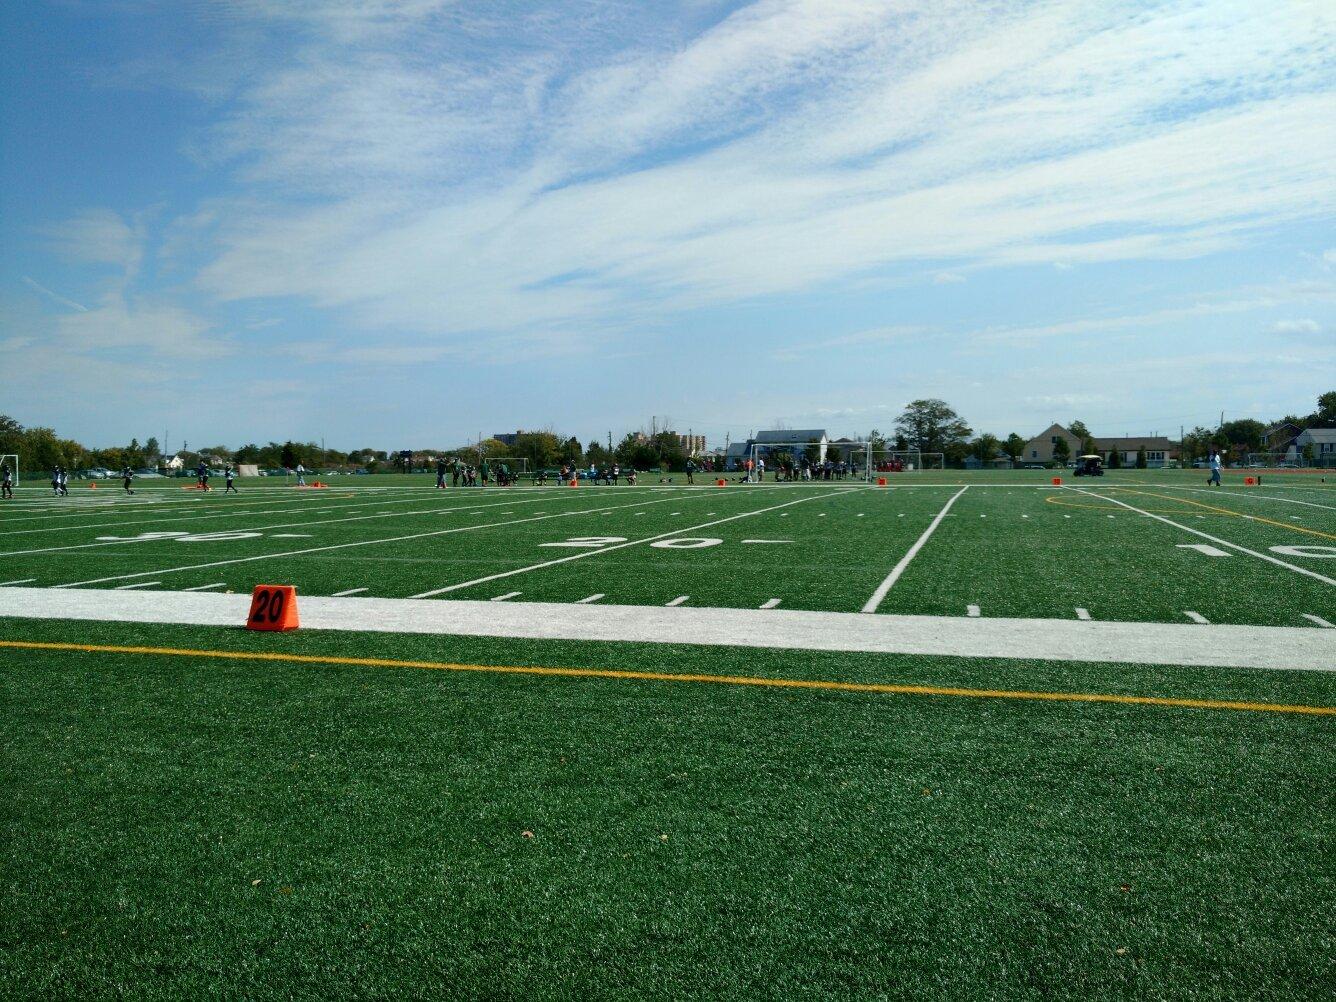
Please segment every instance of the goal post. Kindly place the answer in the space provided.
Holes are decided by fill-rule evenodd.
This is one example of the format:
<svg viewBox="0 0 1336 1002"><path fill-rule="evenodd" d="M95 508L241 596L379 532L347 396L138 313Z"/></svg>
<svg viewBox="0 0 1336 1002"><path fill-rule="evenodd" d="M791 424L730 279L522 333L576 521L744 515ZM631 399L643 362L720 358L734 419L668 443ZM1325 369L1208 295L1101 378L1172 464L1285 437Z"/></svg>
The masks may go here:
<svg viewBox="0 0 1336 1002"><path fill-rule="evenodd" d="M1247 454L1245 465L1250 468L1258 467L1272 469L1287 467L1301 468L1306 465L1302 453L1296 449L1292 449L1285 452L1255 452Z"/></svg>
<svg viewBox="0 0 1336 1002"><path fill-rule="evenodd" d="M14 485L18 485L20 477L19 475L18 454L0 454L0 466L7 466L9 470Z"/></svg>
<svg viewBox="0 0 1336 1002"><path fill-rule="evenodd" d="M939 471L945 468L944 453L936 452L923 452L919 450L876 450L868 449L863 467L868 480L873 480L879 475L890 473L931 471Z"/></svg>

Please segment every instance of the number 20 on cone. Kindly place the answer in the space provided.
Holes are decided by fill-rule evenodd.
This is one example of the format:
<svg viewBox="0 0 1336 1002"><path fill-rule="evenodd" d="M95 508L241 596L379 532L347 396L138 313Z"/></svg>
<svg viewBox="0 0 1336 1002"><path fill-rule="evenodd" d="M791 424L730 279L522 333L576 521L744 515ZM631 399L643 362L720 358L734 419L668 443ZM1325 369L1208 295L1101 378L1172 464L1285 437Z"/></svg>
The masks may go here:
<svg viewBox="0 0 1336 1002"><path fill-rule="evenodd" d="M298 629L299 623L295 587L290 585L257 585L254 589L246 625L248 629L262 631L286 631Z"/></svg>

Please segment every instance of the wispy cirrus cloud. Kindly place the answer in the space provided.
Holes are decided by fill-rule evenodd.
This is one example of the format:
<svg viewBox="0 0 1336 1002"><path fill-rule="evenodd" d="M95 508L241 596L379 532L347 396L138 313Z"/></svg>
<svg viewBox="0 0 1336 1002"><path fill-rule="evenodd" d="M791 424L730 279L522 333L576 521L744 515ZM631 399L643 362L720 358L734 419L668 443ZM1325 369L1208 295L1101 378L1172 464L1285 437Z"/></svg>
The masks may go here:
<svg viewBox="0 0 1336 1002"><path fill-rule="evenodd" d="M454 336L631 314L651 315L810 289L933 260L974 267L1186 258L1237 247L1280 225L1336 213L1336 130L1312 127L1336 118L1330 63L1336 56L1336 15L1316 2L1262 12L1247 5L973 4L772 1L747 6L697 35L626 45L615 31L554 46L541 16L523 20L515 59L488 69L475 58L493 41L484 21L440 62L400 53L395 29L358 34L336 29L313 40L297 59L257 80L211 142L247 176L320 196L314 207L256 196L229 206L198 283L223 300L292 296L347 313L358 323ZM396 9L396 29L443 16L438 4ZM578 48L582 65L562 62Z"/></svg>

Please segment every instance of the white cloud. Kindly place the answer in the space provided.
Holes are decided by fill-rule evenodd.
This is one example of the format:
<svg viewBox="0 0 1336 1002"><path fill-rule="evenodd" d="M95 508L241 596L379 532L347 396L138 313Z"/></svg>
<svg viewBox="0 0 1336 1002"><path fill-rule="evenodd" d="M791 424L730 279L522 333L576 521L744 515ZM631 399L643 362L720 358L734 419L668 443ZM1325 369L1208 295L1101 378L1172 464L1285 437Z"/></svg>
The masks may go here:
<svg viewBox="0 0 1336 1002"><path fill-rule="evenodd" d="M1305 319L1288 319L1275 321L1266 327L1268 332L1274 334L1290 335L1317 334L1322 330L1321 325L1313 319L1303 318Z"/></svg>
<svg viewBox="0 0 1336 1002"><path fill-rule="evenodd" d="M72 261L130 267L140 259L140 238L135 229L120 215L107 209L90 209L61 222L44 227L41 232L51 250Z"/></svg>
<svg viewBox="0 0 1336 1002"><path fill-rule="evenodd" d="M260 180L321 196L313 206L253 197L220 205L206 245L217 251L199 285L224 300L296 296L367 325L460 336L610 320L647 321L684 309L854 281L869 274L938 259L969 267L1184 258L1235 248L1285 223L1328 217L1336 210L1336 131L1312 125L1336 119L1329 71L1336 16L1317 2L1261 11L1245 4L1165 2L1156 6L905 3L776 1L754 4L682 43L662 31L637 48L618 48L618 25L557 44L541 17L506 25L537 50L484 66L477 53L498 41L487 24L459 21L457 35L484 48L438 44L438 5L381 6L366 20L339 3L301 10L325 29L293 59L258 78L208 148L235 162L256 193ZM412 24L430 40L403 45ZM936 282L956 280L957 271L928 271ZM593 38L605 46L586 68Z"/></svg>

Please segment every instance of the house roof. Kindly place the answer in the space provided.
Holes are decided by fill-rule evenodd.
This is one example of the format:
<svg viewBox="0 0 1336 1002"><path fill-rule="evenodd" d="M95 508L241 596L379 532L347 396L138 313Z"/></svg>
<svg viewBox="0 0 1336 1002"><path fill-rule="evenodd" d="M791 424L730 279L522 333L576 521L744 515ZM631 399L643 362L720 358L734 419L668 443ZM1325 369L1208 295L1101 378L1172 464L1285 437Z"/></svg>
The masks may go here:
<svg viewBox="0 0 1336 1002"><path fill-rule="evenodd" d="M1072 434L1069 430L1060 424L1054 423L1036 435L1027 440L1027 444L1043 440L1051 439L1056 434L1061 434L1068 438L1075 439L1078 437Z"/></svg>
<svg viewBox="0 0 1336 1002"><path fill-rule="evenodd" d="M745 442L735 442L728 445L725 455L729 457L740 457L745 456L749 447L749 443Z"/></svg>
<svg viewBox="0 0 1336 1002"><path fill-rule="evenodd" d="M1296 437L1316 443L1325 443L1336 442L1336 428L1309 428Z"/></svg>
<svg viewBox="0 0 1336 1002"><path fill-rule="evenodd" d="M789 430L770 430L757 432L754 442L764 444L775 443L803 443L819 441L827 438L826 429Z"/></svg>

